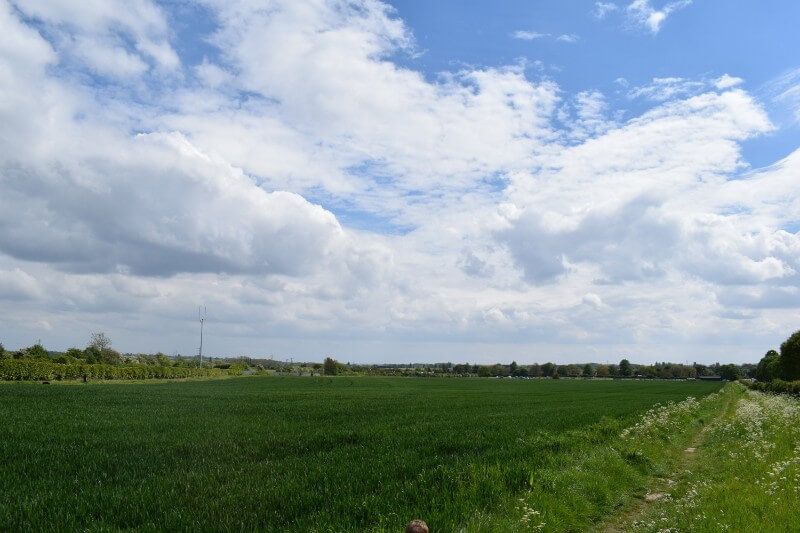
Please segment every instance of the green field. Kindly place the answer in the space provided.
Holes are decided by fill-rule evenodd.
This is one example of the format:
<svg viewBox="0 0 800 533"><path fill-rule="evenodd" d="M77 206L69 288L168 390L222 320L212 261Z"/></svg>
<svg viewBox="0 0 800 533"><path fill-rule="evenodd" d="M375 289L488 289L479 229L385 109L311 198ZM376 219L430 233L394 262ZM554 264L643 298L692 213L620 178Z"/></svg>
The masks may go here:
<svg viewBox="0 0 800 533"><path fill-rule="evenodd" d="M574 505L585 506L575 525L595 520L623 502L627 491L640 489L649 467L634 454L616 462L603 456L622 429L655 403L708 394L719 389L719 383L580 380L545 380L243 377L217 380L159 383L38 385L17 383L0 385L0 530L35 529L243 529L340 531L397 530L412 517L423 517L435 531L502 529L526 511L515 506L519 495L535 490L546 496L548 475L555 491L558 473L594 460L604 469L586 504L581 494L554 498L551 524L568 526Z"/></svg>

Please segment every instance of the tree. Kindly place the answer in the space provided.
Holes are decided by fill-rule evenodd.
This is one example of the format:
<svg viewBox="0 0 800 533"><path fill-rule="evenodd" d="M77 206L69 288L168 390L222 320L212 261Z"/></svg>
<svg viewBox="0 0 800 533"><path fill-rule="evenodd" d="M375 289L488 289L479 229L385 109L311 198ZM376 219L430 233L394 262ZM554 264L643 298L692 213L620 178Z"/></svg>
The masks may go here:
<svg viewBox="0 0 800 533"><path fill-rule="evenodd" d="M556 366L553 362L548 362L541 366L541 371L543 376L546 377L552 377L556 372Z"/></svg>
<svg viewBox="0 0 800 533"><path fill-rule="evenodd" d="M605 378L610 376L610 371L608 366L606 365L598 365L596 371L596 376L599 377Z"/></svg>
<svg viewBox="0 0 800 533"><path fill-rule="evenodd" d="M82 350L78 349L79 348L71 347L73 348L69 348L65 353L65 356L69 358L80 359L82 359L84 354Z"/></svg>
<svg viewBox="0 0 800 533"><path fill-rule="evenodd" d="M509 371L510 375L514 376L517 375L518 366L516 362L517 361L512 361L509 367Z"/></svg>
<svg viewBox="0 0 800 533"><path fill-rule="evenodd" d="M107 349L111 349L111 340L106 336L104 332L92 332L91 335L91 339L88 347L94 348L100 352Z"/></svg>
<svg viewBox="0 0 800 533"><path fill-rule="evenodd" d="M337 371L337 364L336 360L330 357L326 357L323 364L323 371L324 375L336 375Z"/></svg>
<svg viewBox="0 0 800 533"><path fill-rule="evenodd" d="M593 376L594 372L592 365L587 363L588 364L585 364L582 371L583 377L584 377L588 378Z"/></svg>
<svg viewBox="0 0 800 533"><path fill-rule="evenodd" d="M780 358L780 354L774 350L769 350L759 362L756 367L755 373L755 377L758 381L767 382L771 381L779 377L781 373Z"/></svg>
<svg viewBox="0 0 800 533"><path fill-rule="evenodd" d="M32 346L25 349L25 354L27 357L44 359L49 358L49 354L45 348L43 347L41 343L38 342Z"/></svg>
<svg viewBox="0 0 800 533"><path fill-rule="evenodd" d="M498 363L491 366L491 372L493 376L498 377L506 377L510 375L508 367L504 365Z"/></svg>
<svg viewBox="0 0 800 533"><path fill-rule="evenodd" d="M734 381L740 377L740 369L737 365L731 364L725 364L720 367L720 376L724 379L728 381Z"/></svg>
<svg viewBox="0 0 800 533"><path fill-rule="evenodd" d="M7 358L9 358L11 356L10 352L7 352L4 347L2 343L0 343L0 359Z"/></svg>
<svg viewBox="0 0 800 533"><path fill-rule="evenodd" d="M97 362L111 364L119 364L121 361L121 355L111 348L111 340L102 332L93 332L91 335L91 340L85 351L87 362Z"/></svg>
<svg viewBox="0 0 800 533"><path fill-rule="evenodd" d="M788 381L792 381L800 379L800 330L792 334L785 342L781 344L780 351L780 366L783 379Z"/></svg>
<svg viewBox="0 0 800 533"><path fill-rule="evenodd" d="M652 365L647 365L645 366L641 366L637 368L637 375L642 375L647 378L651 379L657 377L657 372L656 368Z"/></svg>
<svg viewBox="0 0 800 533"><path fill-rule="evenodd" d="M573 364L569 364L567 365L563 365L557 368L557 372L559 376L570 377L579 377L582 372L581 368L577 365Z"/></svg>
<svg viewBox="0 0 800 533"><path fill-rule="evenodd" d="M632 369L631 364L628 359L622 359L619 364L619 374L624 377L630 377L632 374Z"/></svg>

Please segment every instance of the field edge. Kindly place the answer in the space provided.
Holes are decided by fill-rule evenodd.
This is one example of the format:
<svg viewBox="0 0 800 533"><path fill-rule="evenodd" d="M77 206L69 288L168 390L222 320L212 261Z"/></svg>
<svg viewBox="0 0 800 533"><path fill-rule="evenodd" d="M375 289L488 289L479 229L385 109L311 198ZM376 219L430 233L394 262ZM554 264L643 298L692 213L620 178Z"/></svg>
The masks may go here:
<svg viewBox="0 0 800 533"><path fill-rule="evenodd" d="M659 488L684 462L686 449L716 420L720 418L746 392L740 384L728 384L718 391L698 399L691 396L680 402L670 402L654 407L639 417L635 423L626 427L615 427L612 421L607 420L583 431L568 432L582 441L583 445L560 456L558 461L531 473L530 485L512 502L508 502L505 514L479 512L460 530L464 533L498 531L630 531L622 525L630 523L629 517L638 515L648 496L659 492Z"/></svg>

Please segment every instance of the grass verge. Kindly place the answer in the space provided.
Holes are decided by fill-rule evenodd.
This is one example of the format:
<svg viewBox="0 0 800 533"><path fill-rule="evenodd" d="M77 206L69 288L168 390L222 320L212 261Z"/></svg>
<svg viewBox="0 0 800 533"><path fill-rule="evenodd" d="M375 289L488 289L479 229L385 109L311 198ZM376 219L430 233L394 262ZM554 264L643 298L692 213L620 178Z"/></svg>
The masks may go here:
<svg viewBox="0 0 800 533"><path fill-rule="evenodd" d="M714 422L697 448L697 457L688 468L678 471L669 494L628 524L627 530L647 532L708 531L790 531L798 525L797 501L800 493L800 399L745 390L738 384L728 387L740 389L740 397L730 410Z"/></svg>
<svg viewBox="0 0 800 533"><path fill-rule="evenodd" d="M709 422L722 415L726 407L743 394L741 387L729 386L699 400L691 397L679 402L670 402L647 411L633 426L619 428L611 420L585 429L550 436L550 448L559 449L566 443L573 443L567 453L545 454L541 464L532 470L527 490L523 491L504 516L478 514L464 529L468 531L578 531L597 530L616 531L627 516L636 516L653 481L665 479L681 464L683 450ZM541 460L532 457L532 465Z"/></svg>

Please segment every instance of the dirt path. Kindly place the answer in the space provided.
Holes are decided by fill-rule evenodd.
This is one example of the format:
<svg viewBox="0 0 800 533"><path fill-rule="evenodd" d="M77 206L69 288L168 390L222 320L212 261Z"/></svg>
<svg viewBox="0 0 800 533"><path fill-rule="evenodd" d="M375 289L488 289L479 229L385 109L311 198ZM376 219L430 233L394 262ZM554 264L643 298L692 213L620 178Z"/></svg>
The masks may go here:
<svg viewBox="0 0 800 533"><path fill-rule="evenodd" d="M740 398L729 398L725 406L714 419L704 423L691 439L681 454L674 470L674 475L670 478L653 478L644 497L634 501L622 511L594 530L605 533L621 533L631 531L631 525L644 516L650 507L655 503L669 496L672 488L685 473L691 470L697 459L697 450L702 447L709 430L717 423L729 417L734 410Z"/></svg>

